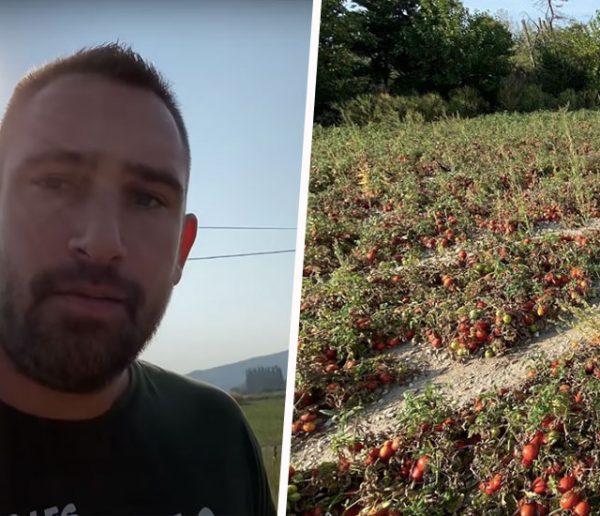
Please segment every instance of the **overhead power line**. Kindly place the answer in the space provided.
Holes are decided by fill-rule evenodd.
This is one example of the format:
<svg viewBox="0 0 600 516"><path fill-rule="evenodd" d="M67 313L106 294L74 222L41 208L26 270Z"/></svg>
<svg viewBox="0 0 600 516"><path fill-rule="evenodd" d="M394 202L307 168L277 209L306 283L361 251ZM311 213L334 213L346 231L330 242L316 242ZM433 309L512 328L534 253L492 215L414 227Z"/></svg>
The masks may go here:
<svg viewBox="0 0 600 516"><path fill-rule="evenodd" d="M198 228L203 229L213 229L236 230L296 230L296 227L271 227L239 226L203 226L199 225Z"/></svg>
<svg viewBox="0 0 600 516"><path fill-rule="evenodd" d="M189 260L204 260L225 258L240 257L262 255L278 254L289 253L294 253L296 249L291 249L287 250L280 250L270 251L256 252L233 254L198 257L187 258Z"/></svg>

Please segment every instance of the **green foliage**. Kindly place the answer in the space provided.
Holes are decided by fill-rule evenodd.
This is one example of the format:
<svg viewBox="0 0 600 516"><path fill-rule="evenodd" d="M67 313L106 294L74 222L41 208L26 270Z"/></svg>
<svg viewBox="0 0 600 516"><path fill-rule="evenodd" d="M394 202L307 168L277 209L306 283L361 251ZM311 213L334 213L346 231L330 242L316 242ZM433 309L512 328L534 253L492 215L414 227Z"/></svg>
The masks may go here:
<svg viewBox="0 0 600 516"><path fill-rule="evenodd" d="M326 126L344 121L360 125L371 122L395 124L403 120L435 120L446 115L471 116L497 110L528 112L543 109L595 109L599 106L600 70L600 10L590 22L559 25L548 20L535 23L523 21L521 30L512 35L507 23L486 13L472 13L458 0L358 0L354 2L339 0L323 0L315 112L315 121ZM430 92L438 97L421 97Z"/></svg>
<svg viewBox="0 0 600 516"><path fill-rule="evenodd" d="M510 60L514 51L513 47L514 43L513 38L507 26L503 23L486 14L477 13L469 18L468 23L463 33L461 42L463 49L462 55L464 68L463 75L463 84L476 88L487 100L492 100L498 92L503 78L507 76L511 70Z"/></svg>
<svg viewBox="0 0 600 516"><path fill-rule="evenodd" d="M363 119L366 113L372 112L374 117L371 121L389 120L390 101L374 97L363 97L348 107L347 102L353 98L367 94L375 95L385 93L403 96L433 92L445 97L451 90L465 86L476 87L487 100L491 99L500 86L501 79L509 70L509 61L512 50L512 36L504 24L486 14L471 15L459 0L359 0L350 7L340 0L325 0L322 8L315 113L315 120L323 125L340 121L340 113L334 106L341 106L352 112L351 119ZM422 117L427 121L440 115L440 99L425 99L432 106L408 107L408 117Z"/></svg>
<svg viewBox="0 0 600 516"><path fill-rule="evenodd" d="M337 107L345 123L363 126L372 123L395 125L402 121L425 122L439 120L447 116L473 117L488 109L488 104L474 87L464 86L450 91L448 102L438 93L417 94L400 96L393 96L386 93L360 95Z"/></svg>
<svg viewBox="0 0 600 516"><path fill-rule="evenodd" d="M428 93L424 95L407 97L401 97L399 100L402 118L414 119L414 115L421 115L416 119L420 118L424 121L432 121L437 120L446 115L447 109L447 104L443 98L437 93Z"/></svg>
<svg viewBox="0 0 600 516"><path fill-rule="evenodd" d="M387 94L364 94L356 97L338 107L342 120L346 123L355 124L360 126L365 125L371 122L376 123L391 123L399 121L399 109L397 99Z"/></svg>
<svg viewBox="0 0 600 516"><path fill-rule="evenodd" d="M267 397L255 399L244 399L240 401L240 405L254 432L258 440L262 446L268 446L281 445L283 421L285 401L283 396Z"/></svg>
<svg viewBox="0 0 600 516"><path fill-rule="evenodd" d="M463 87L452 90L449 95L448 108L448 115L457 115L464 118L475 116L483 112L487 109L488 105L486 102L475 88L468 86L463 86Z"/></svg>
<svg viewBox="0 0 600 516"><path fill-rule="evenodd" d="M364 66L364 61L353 50L359 37L359 24L360 18L354 13L347 11L343 0L323 0L320 29L319 50L317 69L317 79L315 99L315 121L324 124L334 123L337 119L337 114L333 108L333 104L349 99L365 91L369 80L361 71Z"/></svg>
<svg viewBox="0 0 600 516"><path fill-rule="evenodd" d="M410 25L407 29L407 52L408 58L404 79L396 88L402 91L408 88L415 89L419 91L439 91L444 93L453 88L462 85L463 60L461 43L467 23L467 11L459 1L453 0L421 0L420 9L414 16Z"/></svg>
<svg viewBox="0 0 600 516"><path fill-rule="evenodd" d="M517 105L517 110L521 112L529 112L546 109L555 109L557 106L557 101L553 96L545 92L539 84L529 84L524 85L520 93Z"/></svg>
<svg viewBox="0 0 600 516"><path fill-rule="evenodd" d="M518 105L521 93L526 83L526 76L522 73L514 71L501 80L499 91L497 95L497 104L500 109L512 112L517 110Z"/></svg>
<svg viewBox="0 0 600 516"><path fill-rule="evenodd" d="M344 122L361 126L371 123L397 124L398 122L407 120L419 122L437 120L445 116L448 111L448 104L439 94L431 93L422 95L394 96L384 93L361 95L338 107Z"/></svg>
<svg viewBox="0 0 600 516"><path fill-rule="evenodd" d="M272 498L277 504L282 439L282 435L285 400L283 396L269 397L249 399L243 399L239 401L241 407L262 449L263 459L269 482Z"/></svg>
<svg viewBox="0 0 600 516"><path fill-rule="evenodd" d="M371 82L371 91L390 91L393 81L398 78L398 74L404 73L409 57L410 43L408 32L421 2L417 0L359 0L353 3L361 9L357 13L362 21L362 28L361 37L356 46L356 51L368 61L367 69Z"/></svg>
<svg viewBox="0 0 600 516"><path fill-rule="evenodd" d="M557 100L559 107L564 108L568 108L569 110L588 109L597 109L600 105L600 98L598 90L588 89L577 91L573 89L568 89L560 93Z"/></svg>
<svg viewBox="0 0 600 516"><path fill-rule="evenodd" d="M598 59L600 52L600 32L597 28L598 21L589 25L577 24L568 27L545 32L539 35L535 48L536 71L539 83L544 90L555 95L569 88L578 91L587 88L600 88L600 63Z"/></svg>

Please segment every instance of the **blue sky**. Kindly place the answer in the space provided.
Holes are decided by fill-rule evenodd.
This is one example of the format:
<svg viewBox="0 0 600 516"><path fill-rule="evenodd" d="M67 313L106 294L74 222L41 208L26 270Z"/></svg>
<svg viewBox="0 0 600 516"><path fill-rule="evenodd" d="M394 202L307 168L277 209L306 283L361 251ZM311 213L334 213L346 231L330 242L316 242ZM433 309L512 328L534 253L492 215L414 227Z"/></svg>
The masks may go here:
<svg viewBox="0 0 600 516"><path fill-rule="evenodd" d="M312 1L308 0L245 1L208 0L193 2L9 2L0 4L0 110L4 108L15 84L28 69L86 46L117 40L128 44L156 66L172 84L180 102L189 133L193 161L187 210L197 214L200 226L297 226ZM163 367L183 373L283 350L288 347L294 260L294 253L188 262L182 282L177 286L158 334L142 357ZM196 257L295 248L296 231L200 230L191 256Z"/></svg>
<svg viewBox="0 0 600 516"><path fill-rule="evenodd" d="M514 22L518 22L522 19L529 17L535 20L543 16L544 12L537 8L535 0L463 0L463 4L471 10L489 11L493 14L500 10L504 10ZM600 6L596 0L564 0L561 2L555 2L555 5L562 3L563 7L558 10L565 14L584 22L589 20Z"/></svg>

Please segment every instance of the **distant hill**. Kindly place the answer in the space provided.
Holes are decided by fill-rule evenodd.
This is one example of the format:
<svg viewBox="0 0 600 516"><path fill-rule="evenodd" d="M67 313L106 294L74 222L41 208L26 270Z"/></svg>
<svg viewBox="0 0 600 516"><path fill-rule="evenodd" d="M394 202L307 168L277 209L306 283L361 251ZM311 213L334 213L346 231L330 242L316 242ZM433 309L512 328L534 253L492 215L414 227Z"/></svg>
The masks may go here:
<svg viewBox="0 0 600 516"><path fill-rule="evenodd" d="M226 365L203 370L197 370L188 374L189 377L209 383L227 391L233 388L245 384L245 378L246 370L250 368L279 366L283 373L284 377L287 377L288 351L283 351L278 353L257 357Z"/></svg>

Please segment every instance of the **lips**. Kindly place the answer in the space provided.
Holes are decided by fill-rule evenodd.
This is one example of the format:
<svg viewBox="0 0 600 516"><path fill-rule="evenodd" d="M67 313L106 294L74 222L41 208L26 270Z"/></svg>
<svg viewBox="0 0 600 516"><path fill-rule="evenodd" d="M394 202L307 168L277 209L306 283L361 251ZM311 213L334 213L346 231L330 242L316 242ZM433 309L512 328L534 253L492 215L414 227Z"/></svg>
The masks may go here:
<svg viewBox="0 0 600 516"><path fill-rule="evenodd" d="M74 285L64 286L53 290L49 298L53 305L57 307L62 311L78 317L107 320L112 319L116 317L121 318L126 312L132 317L132 309L130 306L130 300L124 291L110 286L91 284L78 284Z"/></svg>
<svg viewBox="0 0 600 516"><path fill-rule="evenodd" d="M62 295L77 296L85 298L123 303L127 300L126 294L120 289L104 285L84 284L80 284L59 288L55 290L54 294Z"/></svg>
<svg viewBox="0 0 600 516"><path fill-rule="evenodd" d="M55 315L67 317L72 320L84 318L103 319L122 319L124 315L134 322L145 302L145 293L142 287L136 282L121 275L116 268L80 261L70 265L38 273L31 281L31 289L32 309L48 310Z"/></svg>

